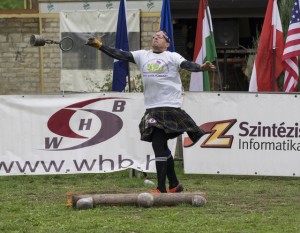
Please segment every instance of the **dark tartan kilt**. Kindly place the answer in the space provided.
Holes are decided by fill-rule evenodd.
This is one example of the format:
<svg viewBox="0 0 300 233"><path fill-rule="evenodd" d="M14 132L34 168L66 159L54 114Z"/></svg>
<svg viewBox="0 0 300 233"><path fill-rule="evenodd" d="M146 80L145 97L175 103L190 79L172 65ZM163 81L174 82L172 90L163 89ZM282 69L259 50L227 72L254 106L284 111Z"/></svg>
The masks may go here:
<svg viewBox="0 0 300 233"><path fill-rule="evenodd" d="M141 140L145 141L152 142L152 134L154 130L154 127L156 127L164 130L168 136L169 139L175 138L187 131L188 135L193 142L197 142L205 133L198 127L194 121L185 111L180 108L164 107L158 107L160 108L147 109L145 113L140 122L139 127L141 136Z"/></svg>

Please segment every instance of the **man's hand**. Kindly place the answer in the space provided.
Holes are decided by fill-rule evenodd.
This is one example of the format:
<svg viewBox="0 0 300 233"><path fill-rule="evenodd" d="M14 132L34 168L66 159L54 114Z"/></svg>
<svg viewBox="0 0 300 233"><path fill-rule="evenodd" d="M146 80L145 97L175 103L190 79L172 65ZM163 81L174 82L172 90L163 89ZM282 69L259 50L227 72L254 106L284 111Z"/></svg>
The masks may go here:
<svg viewBox="0 0 300 233"><path fill-rule="evenodd" d="M98 38L91 37L89 38L88 39L85 44L86 45L99 49L102 45L102 44L101 40L96 39Z"/></svg>
<svg viewBox="0 0 300 233"><path fill-rule="evenodd" d="M206 61L204 64L200 65L201 72L202 71L215 71L216 69L215 65L211 62L210 61Z"/></svg>

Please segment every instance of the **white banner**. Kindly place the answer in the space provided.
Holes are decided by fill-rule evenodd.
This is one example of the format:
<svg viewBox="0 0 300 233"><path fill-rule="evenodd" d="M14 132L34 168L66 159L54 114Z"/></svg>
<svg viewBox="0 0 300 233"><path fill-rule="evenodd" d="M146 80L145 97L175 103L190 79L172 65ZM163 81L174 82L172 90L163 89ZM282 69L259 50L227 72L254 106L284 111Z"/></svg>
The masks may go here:
<svg viewBox="0 0 300 233"><path fill-rule="evenodd" d="M10 96L11 95L0 96L1 119L0 144L0 175L87 173L98 173L111 172L131 168L146 172L155 172L154 156L151 143L140 141L138 125L144 112L143 93L101 93L99 94L81 94L60 96L56 95ZM195 145L191 145L188 136L183 134L184 164L185 173L208 174L256 175L285 176L299 176L300 172L300 150L299 101L296 94L219 93L187 92L184 96L183 108L206 133ZM171 151L175 152L176 140L171 140L169 144Z"/></svg>
<svg viewBox="0 0 300 233"><path fill-rule="evenodd" d="M300 176L300 127L299 123L300 107L299 98L294 94L278 94L222 93L186 93L184 100L184 108L207 134L202 137L199 142L191 146L190 142L186 134L183 137L184 151L184 169L186 173L209 174L257 175L286 176Z"/></svg>
<svg viewBox="0 0 300 233"><path fill-rule="evenodd" d="M61 78L60 87L62 91L81 92L97 92L105 90L105 84L111 83L113 67L113 59L107 55L96 49L85 45L85 43L89 37L95 37L101 39L103 43L108 46L115 47L116 32L119 9L112 9L110 10L92 10L64 11L60 12L60 27L61 39L70 37L73 40L74 44L73 48L66 52L61 52L62 60ZM127 25L129 48L132 51L140 49L140 10L134 9L126 9L127 21ZM141 73L135 67L130 71L132 80ZM64 40L66 44L68 40Z"/></svg>
<svg viewBox="0 0 300 233"><path fill-rule="evenodd" d="M108 9L106 10L113 9L119 9L119 7L120 1L112 1L108 0L110 1L100 1L94 2L84 1L78 2L74 1L66 2L57 2L53 1L45 2L40 2L39 5L39 12L42 13L58 13L62 11L71 10L75 11L82 10L97 10L102 9L100 10ZM138 0L140 1L132 0L127 0L126 3L127 9L139 9L143 12L160 12L162 7L162 0Z"/></svg>
<svg viewBox="0 0 300 233"><path fill-rule="evenodd" d="M143 93L104 93L102 94L83 94L59 96L55 95L11 96L0 96L1 121L0 142L0 175L47 174L86 173L97 173L112 172L132 168L146 172L155 172L155 162L151 143L140 141L140 135L138 126L141 118L144 113ZM176 140L172 140L169 144L171 150L175 153Z"/></svg>

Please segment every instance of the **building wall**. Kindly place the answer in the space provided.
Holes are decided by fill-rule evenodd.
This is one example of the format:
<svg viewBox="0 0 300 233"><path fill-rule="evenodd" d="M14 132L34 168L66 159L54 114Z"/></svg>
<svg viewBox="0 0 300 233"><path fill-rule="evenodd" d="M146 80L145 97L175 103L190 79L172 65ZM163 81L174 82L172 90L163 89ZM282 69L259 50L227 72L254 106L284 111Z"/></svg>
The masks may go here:
<svg viewBox="0 0 300 233"><path fill-rule="evenodd" d="M46 94L61 93L60 86L61 58L61 52L58 46L54 44L47 44L42 47L32 47L30 44L30 36L33 34L42 34L45 38L57 41L59 40L59 14L25 14L15 15L9 14L3 15L3 13L0 17L0 95ZM159 13L143 13L141 16L141 48L145 49L149 49L152 35L159 27L160 17Z"/></svg>
<svg viewBox="0 0 300 233"><path fill-rule="evenodd" d="M28 46L28 39L32 33L37 33L38 25L38 20L31 18L21 18L23 19L12 18L2 19L0 21L0 51L1 49L0 58L0 93L3 94L32 93L39 93L39 54Z"/></svg>

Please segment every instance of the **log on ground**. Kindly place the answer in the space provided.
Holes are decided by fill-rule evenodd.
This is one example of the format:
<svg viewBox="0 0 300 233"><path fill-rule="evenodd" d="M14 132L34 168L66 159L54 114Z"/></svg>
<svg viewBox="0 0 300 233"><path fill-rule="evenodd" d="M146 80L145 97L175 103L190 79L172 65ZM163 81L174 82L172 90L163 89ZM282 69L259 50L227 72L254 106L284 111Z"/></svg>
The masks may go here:
<svg viewBox="0 0 300 233"><path fill-rule="evenodd" d="M77 207L76 206L77 201L83 198L90 197L94 198L93 199L93 206L102 205L100 206L117 205L136 205L137 203L137 198L138 194L86 194L82 195L73 195L72 197L72 201L73 207Z"/></svg>
<svg viewBox="0 0 300 233"><path fill-rule="evenodd" d="M173 206L181 204L192 204L192 200L195 195L199 195L205 198L205 194L203 193L197 192L199 193L165 193L153 195L154 199L153 207L154 206Z"/></svg>
<svg viewBox="0 0 300 233"><path fill-rule="evenodd" d="M75 208L78 200L89 197L93 198L93 206L106 206L113 205L111 206L120 205L138 205L137 200L139 193L132 194L92 194L76 195L72 195L72 204ZM199 195L205 198L205 193L201 192L196 192L190 193L185 192L181 193L169 193L153 194L154 201L153 206L172 206L180 204L192 204L193 197L196 195Z"/></svg>

